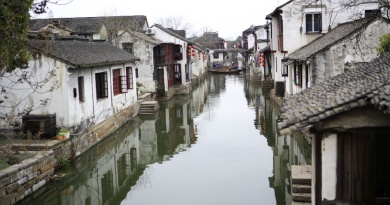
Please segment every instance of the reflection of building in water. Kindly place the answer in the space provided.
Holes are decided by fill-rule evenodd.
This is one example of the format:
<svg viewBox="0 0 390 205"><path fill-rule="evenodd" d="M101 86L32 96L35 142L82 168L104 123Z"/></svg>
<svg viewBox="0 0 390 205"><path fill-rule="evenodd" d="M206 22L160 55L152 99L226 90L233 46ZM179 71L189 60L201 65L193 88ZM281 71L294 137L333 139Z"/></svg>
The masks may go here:
<svg viewBox="0 0 390 205"><path fill-rule="evenodd" d="M139 177L144 168L138 166L140 151L139 130L134 128L139 125L138 121L128 123L119 129L109 137L92 148L76 160L75 164L76 170L59 184L52 184L57 188L53 191L47 192L35 201L51 200L51 204L83 204L87 205L96 204L118 204L126 196L125 194ZM34 204L34 202L29 202L29 204Z"/></svg>
<svg viewBox="0 0 390 205"><path fill-rule="evenodd" d="M156 123L156 130L158 130L157 136L158 150L158 155L162 161L170 158L172 155L185 149L191 145L190 135L190 131L194 132L193 131L193 125L188 123L192 123L189 100L187 97L181 96L184 98L176 97L174 101L169 101L164 103L160 103L160 112L161 116Z"/></svg>
<svg viewBox="0 0 390 205"><path fill-rule="evenodd" d="M131 189L137 189L148 185L149 180L147 175L140 177L148 165L157 162L161 162L175 154L190 147L196 140L196 127L193 122L193 117L203 111L203 107L208 93L208 88L207 84L201 84L194 89L192 94L193 100L190 100L187 95L185 98L176 97L166 103L162 103L160 109L155 115L147 116L139 116L130 121L120 128L114 133L79 157L75 162L75 171L58 181L51 184L40 192L36 192L19 204L39 205L46 204L66 204L97 205L120 204L126 197Z"/></svg>
<svg viewBox="0 0 390 205"><path fill-rule="evenodd" d="M221 92L226 90L226 76L224 75L212 75L207 79L209 80L208 85L209 86L208 91L209 89L210 93L216 95L221 94Z"/></svg>
<svg viewBox="0 0 390 205"><path fill-rule="evenodd" d="M248 106L255 108L255 114L254 125L267 140L267 144L273 149L273 176L269 178L270 187L274 188L276 200L278 205L291 205L292 201L291 194L291 186L290 177L291 165L303 165L310 164L311 148L306 139L297 133L292 136L278 136L277 131L276 123L278 116L278 112L273 106L270 99L267 97L269 93L261 93L266 91L261 89L260 85L255 83L248 83L246 93Z"/></svg>
<svg viewBox="0 0 390 205"><path fill-rule="evenodd" d="M140 165L146 166L147 165L158 161L159 160L158 156L157 137L156 122L160 113L158 112L152 116L148 115L143 115L139 117L142 119L142 123L139 127L140 139Z"/></svg>
<svg viewBox="0 0 390 205"><path fill-rule="evenodd" d="M197 86L197 88L192 91L191 96L191 114L192 118L196 117L197 116L201 113L203 112L204 106L208 93L208 81L203 81L205 82Z"/></svg>

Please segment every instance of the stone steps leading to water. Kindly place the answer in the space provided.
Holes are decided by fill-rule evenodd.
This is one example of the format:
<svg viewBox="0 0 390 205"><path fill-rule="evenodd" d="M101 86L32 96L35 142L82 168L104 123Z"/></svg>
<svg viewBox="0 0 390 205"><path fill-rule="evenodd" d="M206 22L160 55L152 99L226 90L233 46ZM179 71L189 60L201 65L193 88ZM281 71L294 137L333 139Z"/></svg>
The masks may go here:
<svg viewBox="0 0 390 205"><path fill-rule="evenodd" d="M156 101L143 101L145 102L141 102L138 113L139 114L143 115L144 114L153 114L157 111L159 107L159 103Z"/></svg>
<svg viewBox="0 0 390 205"><path fill-rule="evenodd" d="M291 191L292 199L295 203L297 205L300 203L307 204L311 204L311 177L312 179L311 170L311 165L292 165L291 168L291 180L292 186Z"/></svg>

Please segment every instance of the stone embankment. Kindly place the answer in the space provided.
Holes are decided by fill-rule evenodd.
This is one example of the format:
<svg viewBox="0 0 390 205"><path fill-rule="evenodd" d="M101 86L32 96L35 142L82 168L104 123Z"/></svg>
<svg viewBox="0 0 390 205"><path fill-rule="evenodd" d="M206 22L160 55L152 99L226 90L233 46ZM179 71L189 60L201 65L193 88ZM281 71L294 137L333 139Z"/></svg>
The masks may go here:
<svg viewBox="0 0 390 205"><path fill-rule="evenodd" d="M54 151L41 151L39 152L33 152L36 153L34 157L24 160L20 164L14 165L6 169L0 171L0 204L5 205L11 205L21 200L26 196L34 192L46 184L50 182L54 172L57 160L54 156Z"/></svg>

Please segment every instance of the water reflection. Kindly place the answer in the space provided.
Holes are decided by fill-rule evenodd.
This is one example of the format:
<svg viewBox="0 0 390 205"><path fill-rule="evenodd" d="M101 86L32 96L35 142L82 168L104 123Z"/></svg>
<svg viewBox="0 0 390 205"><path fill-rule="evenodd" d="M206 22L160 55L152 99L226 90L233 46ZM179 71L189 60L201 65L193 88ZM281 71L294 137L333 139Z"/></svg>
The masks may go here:
<svg viewBox="0 0 390 205"><path fill-rule="evenodd" d="M127 204L291 204L289 174L291 164L303 164L310 163L308 159L309 151L302 153L301 148L303 143L298 143L296 138L290 136L284 137L277 137L275 123L277 114L268 98L259 85L246 81L244 76L211 75L208 79L192 90L191 96L180 96L166 102L160 102L160 108L157 114L137 117L128 123L76 160L73 170L65 177L48 185L24 200L19 204L45 204L56 205L79 204L84 205Z"/></svg>
<svg viewBox="0 0 390 205"><path fill-rule="evenodd" d="M281 205L292 205L291 190L291 183L290 179L291 171L291 165L304 165L311 164L311 146L301 133L294 133L293 135L283 136L278 136L277 132L276 121L279 114L272 103L269 97L269 90L263 90L260 85L261 84L246 82L246 88L248 105L255 109L256 116L254 120L254 125L267 140L267 145L273 148L273 176L268 178L270 187L274 189L276 201L276 204Z"/></svg>

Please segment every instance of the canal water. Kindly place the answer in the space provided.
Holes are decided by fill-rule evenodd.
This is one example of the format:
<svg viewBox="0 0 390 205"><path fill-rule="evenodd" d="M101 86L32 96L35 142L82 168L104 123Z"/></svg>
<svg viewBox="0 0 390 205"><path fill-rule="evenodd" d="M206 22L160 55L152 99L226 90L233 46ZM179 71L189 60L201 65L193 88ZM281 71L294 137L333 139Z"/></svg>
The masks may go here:
<svg viewBox="0 0 390 205"><path fill-rule="evenodd" d="M77 159L72 167L67 168L65 177L58 178L22 201L18 204L69 205L100 205L123 204L152 205L156 204L173 205L205 205L268 204L291 204L290 170L291 164L310 164L310 146L304 138L299 136L277 136L275 123L278 114L267 97L267 91L262 90L259 84L247 81L244 75L209 75L205 80L195 87L189 96L178 96L166 102L160 102L160 110L155 115L139 116L130 121L104 140Z"/></svg>

